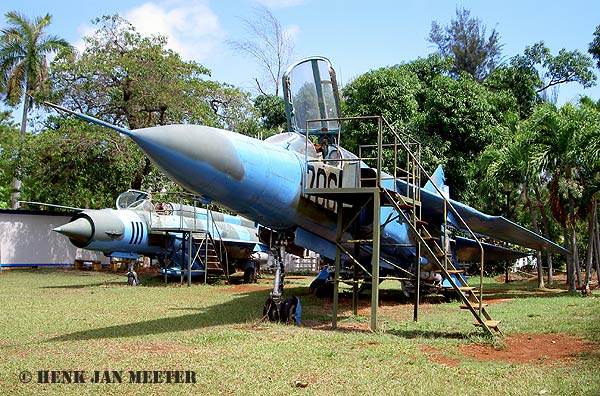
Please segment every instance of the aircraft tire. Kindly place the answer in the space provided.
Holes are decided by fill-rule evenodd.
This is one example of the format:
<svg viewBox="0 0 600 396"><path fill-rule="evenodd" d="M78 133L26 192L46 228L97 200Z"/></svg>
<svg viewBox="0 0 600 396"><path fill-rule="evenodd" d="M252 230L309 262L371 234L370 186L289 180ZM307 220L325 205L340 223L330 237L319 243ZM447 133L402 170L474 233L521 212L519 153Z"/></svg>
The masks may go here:
<svg viewBox="0 0 600 396"><path fill-rule="evenodd" d="M244 270L244 283L257 283L255 269L251 267L249 267Z"/></svg>
<svg viewBox="0 0 600 396"><path fill-rule="evenodd" d="M290 297L285 300L281 306L281 314L280 312L281 321L290 324L296 324L296 314L297 308L296 297Z"/></svg>
<svg viewBox="0 0 600 396"><path fill-rule="evenodd" d="M127 284L130 286L136 286L139 284L139 280L136 273L133 271L132 271L128 273L128 277Z"/></svg>
<svg viewBox="0 0 600 396"><path fill-rule="evenodd" d="M278 322L280 319L280 313L277 305L273 299L272 298L268 298L265 303L263 310L263 319L267 319L272 322Z"/></svg>

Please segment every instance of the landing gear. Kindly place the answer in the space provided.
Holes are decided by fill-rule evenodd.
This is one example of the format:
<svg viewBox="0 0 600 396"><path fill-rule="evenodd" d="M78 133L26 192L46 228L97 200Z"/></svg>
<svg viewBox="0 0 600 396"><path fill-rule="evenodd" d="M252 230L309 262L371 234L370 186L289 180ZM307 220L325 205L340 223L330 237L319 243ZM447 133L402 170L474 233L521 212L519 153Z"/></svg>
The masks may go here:
<svg viewBox="0 0 600 396"><path fill-rule="evenodd" d="M244 283L257 283L256 274L256 269L253 267L247 267L244 271Z"/></svg>
<svg viewBox="0 0 600 396"><path fill-rule="evenodd" d="M128 267L127 279L128 277L127 284L130 286L136 286L140 284L138 276L134 269L134 260L130 260Z"/></svg>
<svg viewBox="0 0 600 396"><path fill-rule="evenodd" d="M300 324L301 314L301 305L298 297L294 296L286 299L281 303L277 304L272 298L267 299L263 309L263 317L273 322L280 322L290 324Z"/></svg>
<svg viewBox="0 0 600 396"><path fill-rule="evenodd" d="M267 299L263 308L263 318L273 322L280 322L292 324L300 324L301 314L301 306L299 298L294 296L283 300L284 268L283 258L285 250L285 242L280 242L280 245L276 251L275 258L276 263L275 268L275 275L274 286L269 298Z"/></svg>

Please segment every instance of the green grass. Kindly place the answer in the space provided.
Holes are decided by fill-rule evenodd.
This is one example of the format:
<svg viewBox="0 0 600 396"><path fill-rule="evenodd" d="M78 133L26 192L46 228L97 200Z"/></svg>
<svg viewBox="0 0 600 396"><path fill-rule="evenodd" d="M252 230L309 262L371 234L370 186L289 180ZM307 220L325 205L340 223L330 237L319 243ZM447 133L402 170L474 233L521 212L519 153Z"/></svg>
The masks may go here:
<svg viewBox="0 0 600 396"><path fill-rule="evenodd" d="M160 280L142 279L146 287L126 287L124 275L66 270L12 270L0 273L0 394L144 394L323 395L337 394L354 395L451 395L593 395L600 394L598 375L600 371L600 303L598 291L586 298L557 289L536 293L534 283L516 282L506 285L485 279L487 297L511 299L493 304L488 308L494 319L502 320L501 329L509 337L522 333L558 333L583 339L595 347L594 351L578 355L568 360L518 363L507 361L478 361L463 353L461 348L474 344L493 344L502 349L503 342L486 337L472 325L473 318L469 313L458 309L458 303L426 303L420 306L418 323L412 320L413 306L398 297L394 286L383 292L379 316L381 332L368 332L370 299L366 296L360 299L359 316L352 315L350 299L342 298L340 303L339 330L331 331L331 299L319 299L306 293L311 277L291 276L286 281L286 295L299 294L303 305L303 325L299 327L260 322L262 307L268 295L269 276L254 285L162 286ZM197 384L132 384L127 382L110 384L37 384L37 370L116 370L190 370L196 373ZM18 380L21 371L33 372L34 380L26 385ZM434 355L453 360L454 364L439 363ZM295 386L296 381L306 384L305 388Z"/></svg>

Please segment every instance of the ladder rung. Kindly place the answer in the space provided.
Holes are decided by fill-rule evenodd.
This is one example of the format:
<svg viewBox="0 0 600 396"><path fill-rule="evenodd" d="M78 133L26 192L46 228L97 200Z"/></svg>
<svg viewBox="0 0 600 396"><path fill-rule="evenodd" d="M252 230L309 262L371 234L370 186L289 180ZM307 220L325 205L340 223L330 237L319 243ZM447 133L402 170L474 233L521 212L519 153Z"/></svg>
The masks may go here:
<svg viewBox="0 0 600 396"><path fill-rule="evenodd" d="M475 287L471 287L468 286L464 287L458 287L459 290L465 292L471 291L475 290Z"/></svg>
<svg viewBox="0 0 600 396"><path fill-rule="evenodd" d="M471 304L471 307L475 309L477 309L479 308L479 304L477 303L473 303L475 304ZM460 309L469 309L469 306L465 304L461 305L460 304ZM482 304L483 309L484 308L488 306L488 304Z"/></svg>
<svg viewBox="0 0 600 396"><path fill-rule="evenodd" d="M487 327L492 328L497 328L500 323L500 321L492 320L486 320L488 321L484 321L484 323ZM476 321L472 323L476 326L481 326L481 323L477 321Z"/></svg>
<svg viewBox="0 0 600 396"><path fill-rule="evenodd" d="M440 241L440 238L435 237L431 236L427 236L423 237L423 240L428 241Z"/></svg>
<svg viewBox="0 0 600 396"><path fill-rule="evenodd" d="M464 270L460 269L448 269L445 271L449 274L455 274L464 273ZM442 270L438 269L439 270L434 270L435 273L439 273L443 272Z"/></svg>

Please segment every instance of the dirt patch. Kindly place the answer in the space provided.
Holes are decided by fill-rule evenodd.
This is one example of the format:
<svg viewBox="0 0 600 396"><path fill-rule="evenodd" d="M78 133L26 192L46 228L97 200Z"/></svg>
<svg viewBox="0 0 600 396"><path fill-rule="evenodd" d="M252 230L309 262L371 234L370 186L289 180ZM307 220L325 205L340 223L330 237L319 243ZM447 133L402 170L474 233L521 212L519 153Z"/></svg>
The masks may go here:
<svg viewBox="0 0 600 396"><path fill-rule="evenodd" d="M561 334L517 334L507 337L504 341L504 349L496 349L491 345L470 344L458 348L458 357L450 357L445 353L433 347L421 344L420 349L431 361L451 367L457 367L462 362L461 355L477 361L494 361L512 363L552 364L559 362L563 363L576 360L579 355L596 351L594 346L579 338Z"/></svg>
<svg viewBox="0 0 600 396"><path fill-rule="evenodd" d="M238 285L234 285L230 288L223 290L224 293L245 293L259 291L271 290L272 288L273 287L266 286L247 284L240 284Z"/></svg>
<svg viewBox="0 0 600 396"><path fill-rule="evenodd" d="M372 341L373 342L362 343L358 345L357 349L360 350L364 349L371 346L377 346L381 344L382 343L378 342Z"/></svg>
<svg viewBox="0 0 600 396"><path fill-rule="evenodd" d="M579 354L591 352L595 350L594 346L579 338L561 334L515 334L504 339L505 348L497 350L491 345L469 345L461 347L461 352L465 355L479 361L500 361L514 363L524 363L528 362L545 364L554 362L574 360Z"/></svg>
<svg viewBox="0 0 600 396"><path fill-rule="evenodd" d="M421 344L419 347L421 351L428 357L428 359L436 363L441 364L452 367L456 367L460 364L461 360L456 358L451 358L443 355L438 349L425 345Z"/></svg>

